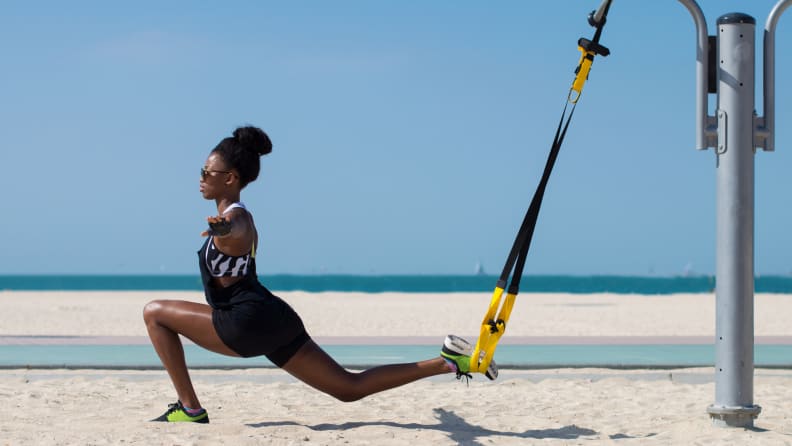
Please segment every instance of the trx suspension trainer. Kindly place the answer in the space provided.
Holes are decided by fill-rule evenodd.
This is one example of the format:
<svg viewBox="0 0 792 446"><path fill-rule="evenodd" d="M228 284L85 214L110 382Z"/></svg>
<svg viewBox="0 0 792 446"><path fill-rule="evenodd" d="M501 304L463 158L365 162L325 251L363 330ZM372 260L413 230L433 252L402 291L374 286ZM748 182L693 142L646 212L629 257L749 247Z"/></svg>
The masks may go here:
<svg viewBox="0 0 792 446"><path fill-rule="evenodd" d="M612 0L603 0L598 10L591 12L588 17L589 24L596 29L592 39L579 38L578 46L581 56L575 72L576 76L568 95L541 179L520 227L515 240L495 288L488 310L483 319L478 340L471 358L470 371L484 373L490 365L499 340L503 335L519 290L520 281L546 187L548 181L571 119L596 55L607 56L611 52L599 43L600 38ZM508 289L505 300L501 299L508 285ZM572 105L567 116L568 104Z"/></svg>

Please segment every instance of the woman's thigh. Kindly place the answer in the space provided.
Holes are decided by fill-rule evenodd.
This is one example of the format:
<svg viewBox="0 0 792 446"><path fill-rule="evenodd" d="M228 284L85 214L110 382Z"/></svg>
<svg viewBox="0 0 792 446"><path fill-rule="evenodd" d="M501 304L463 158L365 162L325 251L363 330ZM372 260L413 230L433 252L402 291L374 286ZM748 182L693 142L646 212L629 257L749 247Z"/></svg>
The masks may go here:
<svg viewBox="0 0 792 446"><path fill-rule="evenodd" d="M147 324L152 322L165 327L189 339L196 344L211 351L231 356L240 356L222 342L213 324L212 315L213 310L209 305L193 302L174 300L158 300L148 303L143 311Z"/></svg>

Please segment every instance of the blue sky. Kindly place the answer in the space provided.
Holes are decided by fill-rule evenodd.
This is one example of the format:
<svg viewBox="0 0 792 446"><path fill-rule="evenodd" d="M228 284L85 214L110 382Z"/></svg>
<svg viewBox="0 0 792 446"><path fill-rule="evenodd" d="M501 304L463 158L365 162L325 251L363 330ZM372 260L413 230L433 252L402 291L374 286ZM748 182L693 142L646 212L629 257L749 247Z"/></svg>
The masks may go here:
<svg viewBox="0 0 792 446"><path fill-rule="evenodd" d="M91 2L6 1L0 8L0 133L0 186L6 195L0 273L197 274L196 258L206 217L216 209L198 193L198 172L211 148L237 126L250 123L265 128L274 142L274 153L262 159L262 176L242 193L261 231L259 273L469 274L480 261L488 272L498 273L538 181L578 61L577 38L593 35L585 17L600 1L409 1ZM601 41L613 54L596 60L548 188L526 268L528 274L645 274L713 273L715 261L715 153L694 150L695 33L692 19L680 2L615 1ZM756 154L756 271L760 274L792 273L791 152L789 62L792 26L788 11L778 24L776 152ZM736 10L756 17L758 40L774 1L700 1L711 35L718 16ZM757 79L761 79L761 43L757 44Z"/></svg>

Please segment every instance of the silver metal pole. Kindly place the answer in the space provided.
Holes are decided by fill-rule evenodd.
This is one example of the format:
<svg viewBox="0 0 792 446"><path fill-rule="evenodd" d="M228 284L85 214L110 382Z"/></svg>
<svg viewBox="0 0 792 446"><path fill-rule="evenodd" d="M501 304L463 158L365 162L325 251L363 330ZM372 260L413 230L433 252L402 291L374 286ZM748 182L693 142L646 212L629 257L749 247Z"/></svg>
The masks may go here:
<svg viewBox="0 0 792 446"><path fill-rule="evenodd" d="M753 404L754 306L754 153L758 146L769 152L774 150L775 114L775 29L781 15L792 4L792 0L779 0L768 17L764 35L764 116L757 117L755 111L755 21L753 17L739 13L728 14L718 18L716 39L718 54L713 66L709 66L707 54L709 43L705 18L696 0L678 0L691 12L697 31L696 149L715 147L717 160L716 333L716 399L707 410L716 426L750 427L762 408ZM710 70L717 70L717 117L708 116L708 74L712 74Z"/></svg>
<svg viewBox="0 0 792 446"><path fill-rule="evenodd" d="M747 14L731 13L720 17L717 22L718 57L716 62L718 83L717 132L717 175L716 296L716 394L715 403L706 409L717 426L751 427L761 408L753 403L754 340L754 182L755 19Z"/></svg>

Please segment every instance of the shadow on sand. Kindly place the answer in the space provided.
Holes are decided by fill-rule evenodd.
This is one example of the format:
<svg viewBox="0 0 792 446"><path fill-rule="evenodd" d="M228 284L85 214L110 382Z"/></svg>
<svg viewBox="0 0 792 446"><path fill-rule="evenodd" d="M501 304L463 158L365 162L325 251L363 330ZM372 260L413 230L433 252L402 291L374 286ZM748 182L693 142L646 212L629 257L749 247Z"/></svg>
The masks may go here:
<svg viewBox="0 0 792 446"><path fill-rule="evenodd" d="M406 429L415 429L434 430L447 433L450 439L460 445L483 446L478 441L484 437L494 436L527 439L551 439L574 440L579 438L599 434L594 430L573 425L550 429L534 429L521 432L505 431L497 431L470 424L454 413L440 408L432 409L440 422L436 424L402 423L383 421L349 422L338 424L327 423L312 425L307 425L290 421L277 421L254 423L247 425L256 428L293 425L298 426L303 426L315 431L345 430L368 426L385 426ZM635 437L624 434L615 434L608 437L612 439L631 439ZM642 438L654 436L656 434L650 434Z"/></svg>

